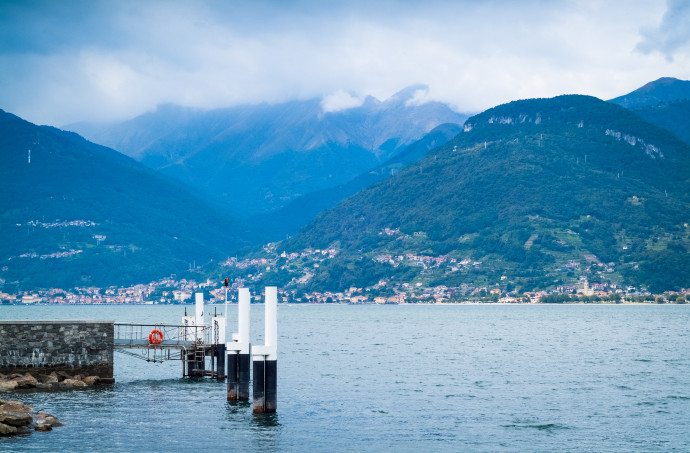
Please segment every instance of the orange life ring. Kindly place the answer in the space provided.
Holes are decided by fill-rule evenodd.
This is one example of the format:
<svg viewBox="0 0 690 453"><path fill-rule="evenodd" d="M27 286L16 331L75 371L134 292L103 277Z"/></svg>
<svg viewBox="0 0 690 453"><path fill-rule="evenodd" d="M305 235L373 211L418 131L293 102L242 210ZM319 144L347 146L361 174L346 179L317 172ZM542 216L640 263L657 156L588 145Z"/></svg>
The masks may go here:
<svg viewBox="0 0 690 453"><path fill-rule="evenodd" d="M154 345L159 344L163 341L163 334L161 330L158 329L154 329L150 332L149 337L149 342Z"/></svg>

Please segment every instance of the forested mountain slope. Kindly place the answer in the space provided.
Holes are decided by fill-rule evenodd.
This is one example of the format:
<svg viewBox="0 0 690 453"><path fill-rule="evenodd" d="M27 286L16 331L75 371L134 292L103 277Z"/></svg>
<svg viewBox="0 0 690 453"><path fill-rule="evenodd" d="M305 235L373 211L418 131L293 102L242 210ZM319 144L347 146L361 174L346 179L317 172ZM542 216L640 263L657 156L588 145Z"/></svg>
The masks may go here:
<svg viewBox="0 0 690 453"><path fill-rule="evenodd" d="M308 284L310 288L342 288L369 284L390 275L392 284L422 279L451 286L467 283L513 287L524 290L546 288L584 278L621 285L637 285L658 291L690 286L689 228L690 216L690 147L679 139L622 107L587 96L560 96L555 98L518 101L492 108L467 120L464 133L414 164L322 213L300 233L282 245L288 250L334 247L340 250L338 257L319 269ZM423 272L416 264L396 265L395 258L409 255L445 257L461 264L443 270Z"/></svg>
<svg viewBox="0 0 690 453"><path fill-rule="evenodd" d="M256 235L238 221L218 212L168 178L160 175L116 151L88 142L76 134L49 127L40 127L0 110L0 153L2 157L0 207L0 279L6 289L69 288L76 286L105 286L147 282L187 269L192 264L225 257L254 240Z"/></svg>

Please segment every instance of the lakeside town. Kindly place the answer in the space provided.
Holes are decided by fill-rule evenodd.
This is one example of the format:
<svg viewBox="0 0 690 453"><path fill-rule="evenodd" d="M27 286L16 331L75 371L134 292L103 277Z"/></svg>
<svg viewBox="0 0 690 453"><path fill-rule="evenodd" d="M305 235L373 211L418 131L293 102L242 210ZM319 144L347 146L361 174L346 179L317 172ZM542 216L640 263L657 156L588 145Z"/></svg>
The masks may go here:
<svg viewBox="0 0 690 453"><path fill-rule="evenodd" d="M228 303L236 303L237 288L248 287L253 291L253 302L262 302L261 291L264 285L277 285L271 278L278 272L290 277L286 285L278 285L279 303L399 304L499 303L506 304L570 303L685 303L690 297L690 289L653 294L646 290L629 286L620 286L604 276L616 273L615 264L588 260L584 263L573 261L564 264L564 270L581 272L576 283L558 285L547 291L517 292L507 276L502 276L496 283L478 286L462 283L457 286L435 285L432 278L418 278L401 283L385 277L372 285L359 287L353 286L341 291L306 291L302 288L314 278L315 270L337 256L339 252L337 248L307 249L297 252L277 251L277 243L269 243L255 256L243 259L231 257L219 264L224 277L216 280L205 277L203 271L196 273L202 278L185 278L174 275L153 282L122 287L115 286L105 287L88 286L69 289L52 288L18 292L13 294L0 291L0 304L181 304L192 303L194 293L201 292L210 304L224 304L227 296ZM406 254L373 254L365 259L390 267L392 275L399 267L410 266L421 268L420 276L432 277L484 266L483 262L449 255L433 256ZM587 274L596 277L599 282L590 283ZM395 230L386 230L384 234L400 234ZM223 285L227 274L228 286Z"/></svg>
<svg viewBox="0 0 690 453"><path fill-rule="evenodd" d="M611 292L605 291L575 292L543 291L518 294L505 294L499 289L476 288L469 296L459 296L464 288L450 288L442 285L437 287L418 287L389 296L379 296L374 288L351 288L343 292L319 292L303 293L302 297L297 297L295 291L278 290L280 303L305 303L320 304L329 303L362 304L401 304L498 303L506 304L569 303L685 303L690 297L690 290L657 294L629 294L620 289ZM120 288L116 287L103 288L89 287L66 290L56 289L21 292L17 294L0 293L0 303L4 305L13 304L21 305L42 304L92 304L96 305L119 304L192 304L194 292L202 292L209 296L209 304L225 304L225 289L221 282L206 281L201 283L185 280L164 279L160 281ZM229 303L236 303L237 285L232 285L227 292ZM263 299L261 294L253 294L253 302L260 303Z"/></svg>
<svg viewBox="0 0 690 453"><path fill-rule="evenodd" d="M254 302L261 302L263 286L278 286L279 301L285 303L398 304L500 303L505 304L570 303L685 303L690 297L690 289L653 294L644 288L618 285L612 277L617 274L616 263L602 263L592 255L586 255L582 261L568 260L557 270L578 276L571 284L561 283L548 290L518 292L509 276L503 274L496 282L480 285L462 282L457 286L434 284L439 278L483 268L490 264L453 254L434 256L407 252L398 254L374 252L360 258L388 268L387 276L370 285L352 286L342 291L306 290L320 267L326 266L341 253L337 248L316 249L311 248L289 253L278 249L280 243L268 243L248 258L230 257L218 264L222 278L208 279L209 269L191 268L185 276L172 275L156 281L128 286L111 286L107 287L87 286L68 289L54 288L12 293L0 292L0 304L184 304L193 302L193 293L202 292L210 304L224 304L227 296L228 303L236 302L237 288L249 287L254 294ZM392 276L405 269L414 268L420 272L409 282L401 282ZM389 236L401 236L400 230L385 228L378 234ZM228 277L228 288L224 286L224 279ZM414 236L426 236L420 232Z"/></svg>
<svg viewBox="0 0 690 453"><path fill-rule="evenodd" d="M52 288L29 291L4 292L0 285L0 304L183 304L192 302L194 292L202 292L210 303L225 303L226 291L222 283L225 278L229 278L228 301L234 303L238 287L248 287L257 294L265 286L278 286L281 303L405 304L486 303L520 304L532 303L685 303L690 295L690 289L653 294L647 288L622 285L622 274L615 263L601 261L593 254L585 254L579 259L566 259L553 267L554 275L561 276L545 291L518 291L519 281L501 271L494 281L472 281L472 273L496 274L499 265L487 259L473 259L457 250L437 256L411 251L424 249L427 233L420 231L408 235L395 228L384 228L378 232L379 236L396 238L396 243L419 246L400 250L378 249L358 256L359 263L367 262L382 271L383 277L374 282L355 281L349 288L328 292L329 283L311 284L342 252L335 246L322 249L310 248L289 252L280 249L281 243L268 243L245 257L229 257L214 268L190 266L190 270L179 276L173 274L161 280L127 286L102 287L87 285L71 288ZM82 228L97 225L88 219L75 221L47 223L36 221L28 222L29 226L47 228L73 226ZM84 251L79 249L49 255L27 254L17 257L28 259L67 259ZM106 239L105 235L95 234L97 245ZM533 237L524 246L530 248ZM255 298L258 303L262 297L256 294Z"/></svg>

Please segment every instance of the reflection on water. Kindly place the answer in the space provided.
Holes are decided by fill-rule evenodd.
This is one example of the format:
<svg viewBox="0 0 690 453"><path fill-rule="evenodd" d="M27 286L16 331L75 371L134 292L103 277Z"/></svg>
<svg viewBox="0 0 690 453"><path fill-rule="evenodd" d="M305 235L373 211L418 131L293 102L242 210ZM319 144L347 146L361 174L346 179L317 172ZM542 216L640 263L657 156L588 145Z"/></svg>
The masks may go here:
<svg viewBox="0 0 690 453"><path fill-rule="evenodd" d="M279 421L279 416L277 413L271 414L267 414L253 414L253 423L257 431L264 432L271 432L280 426Z"/></svg>

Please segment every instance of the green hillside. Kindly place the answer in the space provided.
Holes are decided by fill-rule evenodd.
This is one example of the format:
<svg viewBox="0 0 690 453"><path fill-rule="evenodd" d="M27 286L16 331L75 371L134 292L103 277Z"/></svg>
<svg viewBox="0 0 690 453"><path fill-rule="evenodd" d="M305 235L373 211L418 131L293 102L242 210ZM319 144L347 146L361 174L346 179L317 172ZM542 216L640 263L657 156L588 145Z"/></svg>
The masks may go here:
<svg viewBox="0 0 690 453"><path fill-rule="evenodd" d="M686 142L690 144L690 82L666 77L649 83L642 87L628 94L609 101L618 104L631 110L650 122L668 130Z"/></svg>
<svg viewBox="0 0 690 453"><path fill-rule="evenodd" d="M690 145L690 100L685 100L674 102L661 102L654 105L642 106L631 109L634 112L648 121L670 131Z"/></svg>
<svg viewBox="0 0 690 453"><path fill-rule="evenodd" d="M145 282L185 270L193 263L202 263L215 258L223 258L248 242L252 236L247 228L217 212L181 187L122 154L89 142L75 134L48 127L39 127L0 110L0 152L3 164L0 168L1 191L0 196L0 280L4 290L84 286L106 286Z"/></svg>
<svg viewBox="0 0 690 453"><path fill-rule="evenodd" d="M464 133L416 163L322 213L299 234L282 245L288 250L334 247L341 251L334 260L320 267L308 284L309 288L334 290L371 284L388 277L391 285L419 281L456 287L464 283L475 285L496 285L505 289L530 290L577 282L580 277L587 277L589 281L646 287L654 291L690 287L690 229L690 147L666 131L647 122L622 107L587 96L562 96L554 98L519 101L496 107L467 120ZM416 257L441 257L454 266L420 266Z"/></svg>

